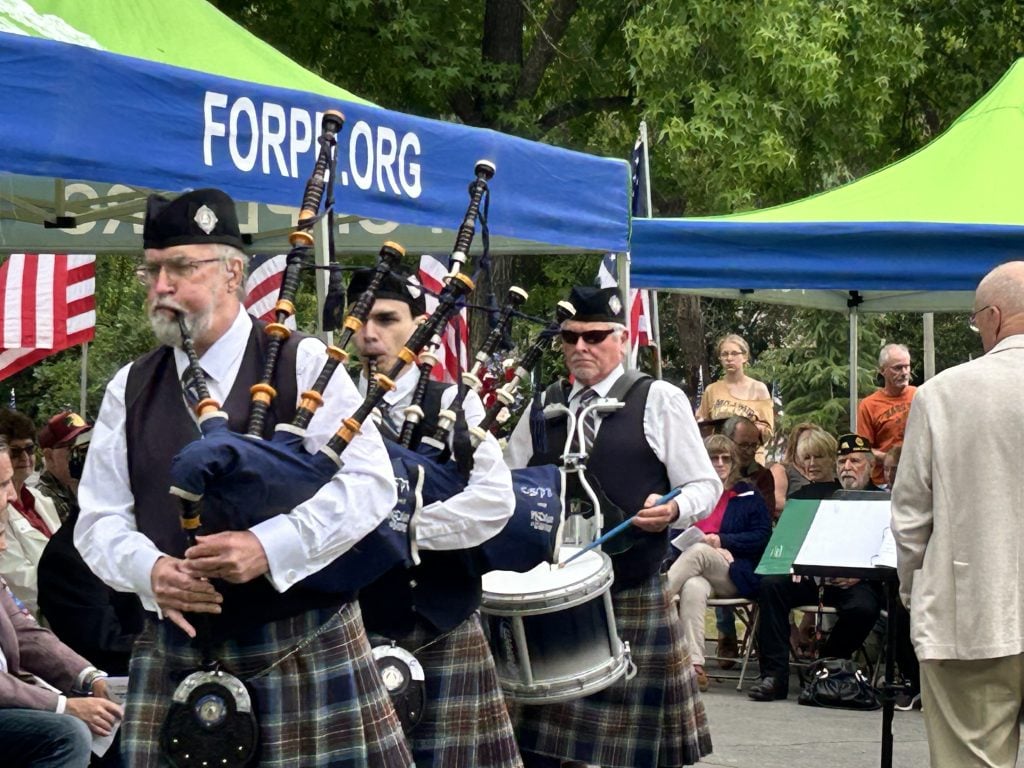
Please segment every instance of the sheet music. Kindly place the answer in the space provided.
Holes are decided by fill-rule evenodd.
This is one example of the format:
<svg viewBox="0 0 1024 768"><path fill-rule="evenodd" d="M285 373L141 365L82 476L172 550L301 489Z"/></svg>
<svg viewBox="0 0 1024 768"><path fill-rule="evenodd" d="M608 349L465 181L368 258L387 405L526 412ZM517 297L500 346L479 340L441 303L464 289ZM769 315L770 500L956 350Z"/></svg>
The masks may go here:
<svg viewBox="0 0 1024 768"><path fill-rule="evenodd" d="M863 568L870 568L890 563L880 560L880 550L883 545L883 532L889 529L891 514L889 500L872 501L850 500L824 500L820 504L812 524L795 560L793 565ZM895 548L893 543L892 563L890 567L895 567Z"/></svg>
<svg viewBox="0 0 1024 768"><path fill-rule="evenodd" d="M872 565L879 567L897 568L897 553L895 540L890 526L886 526L883 530L882 535L882 540L876 556L872 560Z"/></svg>

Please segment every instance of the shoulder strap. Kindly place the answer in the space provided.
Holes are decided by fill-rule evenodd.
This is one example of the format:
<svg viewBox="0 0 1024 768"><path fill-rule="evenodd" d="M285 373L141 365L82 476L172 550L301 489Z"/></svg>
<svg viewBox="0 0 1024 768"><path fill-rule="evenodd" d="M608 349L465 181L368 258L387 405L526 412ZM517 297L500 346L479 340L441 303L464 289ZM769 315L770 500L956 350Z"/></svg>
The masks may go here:
<svg viewBox="0 0 1024 768"><path fill-rule="evenodd" d="M617 399L615 400L624 401L635 385L644 380L653 378L650 375L638 370L632 369L624 372L615 382L609 391L607 397Z"/></svg>

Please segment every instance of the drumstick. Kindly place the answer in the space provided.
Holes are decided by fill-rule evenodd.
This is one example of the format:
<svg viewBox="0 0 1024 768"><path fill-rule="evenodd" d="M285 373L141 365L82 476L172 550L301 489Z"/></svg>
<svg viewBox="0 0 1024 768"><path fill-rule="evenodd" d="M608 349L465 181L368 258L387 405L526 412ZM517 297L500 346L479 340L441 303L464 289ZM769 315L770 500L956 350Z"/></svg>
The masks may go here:
<svg viewBox="0 0 1024 768"><path fill-rule="evenodd" d="M604 534L590 544L573 555L565 561L558 564L558 568L563 568L567 565L587 552L599 546L624 531L630 526L637 515L633 515ZM658 506L664 504L678 496L681 493L682 487L676 487L657 499L652 506Z"/></svg>

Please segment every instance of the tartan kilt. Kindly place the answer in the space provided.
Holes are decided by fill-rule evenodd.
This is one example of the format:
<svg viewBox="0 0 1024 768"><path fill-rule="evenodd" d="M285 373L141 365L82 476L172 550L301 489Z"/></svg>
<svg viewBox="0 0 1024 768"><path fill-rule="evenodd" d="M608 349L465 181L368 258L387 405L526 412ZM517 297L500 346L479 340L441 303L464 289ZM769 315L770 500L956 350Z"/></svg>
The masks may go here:
<svg viewBox="0 0 1024 768"><path fill-rule="evenodd" d="M260 626L240 642L237 638L217 646L213 652L225 670L247 683L253 695L260 737L259 765L267 768L408 768L414 764L399 722L373 660L357 603L352 602L335 609L314 610ZM159 735L175 689L184 676L200 667L201 654L170 621L149 622L135 643L130 666L128 695L122 732L122 752L128 768L154 768L170 765L160 752Z"/></svg>
<svg viewBox="0 0 1024 768"><path fill-rule="evenodd" d="M408 736L417 768L519 768L523 766L489 646L485 638L478 613L474 613L455 628L437 638L420 626L397 644L413 654L423 667L426 699L422 719Z"/></svg>
<svg viewBox="0 0 1024 768"><path fill-rule="evenodd" d="M637 587L613 593L613 607L620 640L629 642L637 674L631 681L621 677L615 684L595 694L561 704L518 706L513 708L513 720L521 750L613 768L671 768L693 764L712 751L708 722L689 654L684 649L682 632L670 618L669 605L660 574Z"/></svg>

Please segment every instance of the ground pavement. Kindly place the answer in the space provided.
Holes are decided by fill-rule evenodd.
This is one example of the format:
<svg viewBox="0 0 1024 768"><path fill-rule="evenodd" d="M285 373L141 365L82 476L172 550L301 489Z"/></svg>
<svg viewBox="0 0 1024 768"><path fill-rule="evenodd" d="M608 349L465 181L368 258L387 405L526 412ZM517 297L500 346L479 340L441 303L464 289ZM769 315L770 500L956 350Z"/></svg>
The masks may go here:
<svg viewBox="0 0 1024 768"><path fill-rule="evenodd" d="M881 711L865 712L827 709L797 705L793 689L788 700L766 703L755 702L735 689L736 682L712 680L709 690L704 696L715 752L703 760L699 765L747 768L792 768L803 766L818 768L875 768L880 765ZM894 743L893 768L928 768L929 762L923 717L920 711L897 712L893 722ZM1024 759L1019 757L1019 764L1024 766Z"/></svg>

